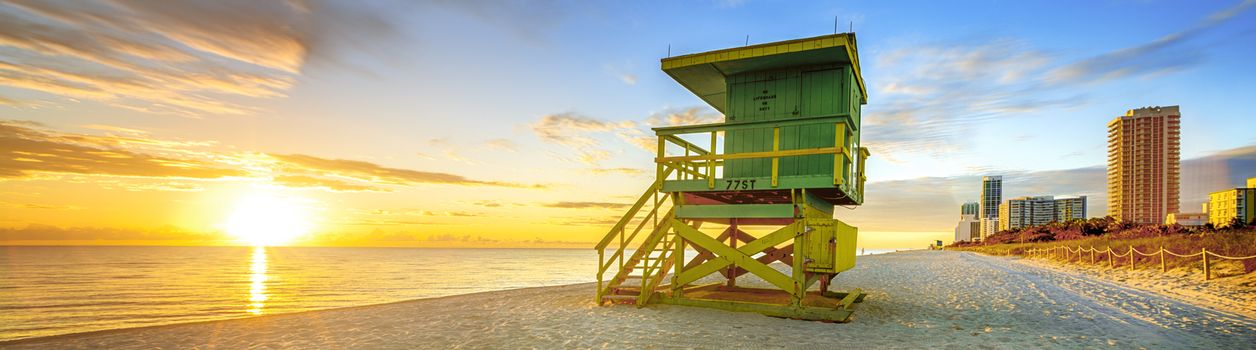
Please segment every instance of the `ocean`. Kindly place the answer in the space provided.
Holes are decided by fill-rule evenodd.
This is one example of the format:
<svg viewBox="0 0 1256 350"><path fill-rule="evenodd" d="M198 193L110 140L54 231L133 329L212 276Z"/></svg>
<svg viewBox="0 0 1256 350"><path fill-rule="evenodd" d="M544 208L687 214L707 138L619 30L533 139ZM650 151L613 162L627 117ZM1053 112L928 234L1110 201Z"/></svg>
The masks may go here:
<svg viewBox="0 0 1256 350"><path fill-rule="evenodd" d="M201 247L34 247L0 246L0 341L79 332L234 318L381 303L516 288L594 282L598 255L591 249L449 249L425 248ZM894 251L869 249L868 254Z"/></svg>

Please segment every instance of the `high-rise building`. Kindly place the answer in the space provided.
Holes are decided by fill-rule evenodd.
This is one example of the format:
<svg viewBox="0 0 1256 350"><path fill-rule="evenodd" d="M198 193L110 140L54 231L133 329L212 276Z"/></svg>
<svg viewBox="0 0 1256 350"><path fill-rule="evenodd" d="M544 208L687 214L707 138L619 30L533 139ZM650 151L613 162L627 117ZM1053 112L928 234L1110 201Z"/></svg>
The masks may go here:
<svg viewBox="0 0 1256 350"><path fill-rule="evenodd" d="M960 220L955 229L955 242L977 241L981 239L980 222L977 218L980 205L976 202L962 203Z"/></svg>
<svg viewBox="0 0 1256 350"><path fill-rule="evenodd" d="M978 214L979 206L978 202L970 202L962 204L961 209L961 215L973 215L974 217Z"/></svg>
<svg viewBox="0 0 1256 350"><path fill-rule="evenodd" d="M1079 196L1068 198L1057 198L1054 200L1055 204L1055 214L1054 221L1065 221L1073 219L1087 219L1087 196Z"/></svg>
<svg viewBox="0 0 1256 350"><path fill-rule="evenodd" d="M999 230L1004 230L1021 228L1032 226L1046 225L1054 220L1056 213L1055 201L1053 196L1033 196L1031 197L1020 197L1004 201L999 208Z"/></svg>
<svg viewBox="0 0 1256 350"><path fill-rule="evenodd" d="M979 203L979 210L978 217L980 224L981 238L983 239L993 234L998 231L998 223L999 205L1002 200L1002 176L983 176L981 196Z"/></svg>
<svg viewBox="0 0 1256 350"><path fill-rule="evenodd" d="M957 242L980 241L980 223L976 218L976 214L962 214L960 220L955 229L955 241Z"/></svg>
<svg viewBox="0 0 1256 350"><path fill-rule="evenodd" d="M1148 107L1130 110L1123 116L1117 117L1108 123L1108 165L1107 173L1108 215L1118 220L1146 224L1157 224L1163 221L1167 214L1177 212L1179 208L1180 114L1178 106Z"/></svg>
<svg viewBox="0 0 1256 350"><path fill-rule="evenodd" d="M1219 227L1227 226L1236 218L1247 224L1256 224L1256 178L1248 178L1246 187L1234 188L1210 193L1207 209L1208 218L1207 222Z"/></svg>

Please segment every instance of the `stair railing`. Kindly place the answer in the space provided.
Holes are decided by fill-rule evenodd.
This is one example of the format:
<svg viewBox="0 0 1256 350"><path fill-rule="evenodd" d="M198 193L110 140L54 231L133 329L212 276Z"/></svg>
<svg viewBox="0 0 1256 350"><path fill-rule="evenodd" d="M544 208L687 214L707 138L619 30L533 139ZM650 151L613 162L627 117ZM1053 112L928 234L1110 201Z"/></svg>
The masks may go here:
<svg viewBox="0 0 1256 350"><path fill-rule="evenodd" d="M658 178L638 199L595 247L599 255L598 281L597 288L597 300L600 304L606 289L605 273L614 267L617 272L622 271L627 264L635 264L632 258L625 262L625 251L645 227L649 224L651 233L656 232L660 222L666 222L670 217L670 211L665 215L667 219L659 217L661 208L666 204L670 204L670 196L659 192L663 178ZM607 257L606 253L611 243L618 240L618 245L614 248L614 252ZM626 227L636 219L636 225L630 232ZM650 202L652 207L641 216L643 209ZM670 175L672 170L668 169L665 174Z"/></svg>

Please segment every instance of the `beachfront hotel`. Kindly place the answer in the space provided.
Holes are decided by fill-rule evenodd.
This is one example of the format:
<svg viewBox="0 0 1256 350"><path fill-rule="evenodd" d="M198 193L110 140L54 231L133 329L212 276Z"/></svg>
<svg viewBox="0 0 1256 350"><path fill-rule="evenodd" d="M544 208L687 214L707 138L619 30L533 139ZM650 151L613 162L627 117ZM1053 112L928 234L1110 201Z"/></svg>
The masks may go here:
<svg viewBox="0 0 1256 350"><path fill-rule="evenodd" d="M1227 226L1236 218L1248 224L1256 223L1256 176L1246 180L1246 187L1234 188L1210 193L1207 208L1208 218L1207 222L1217 227Z"/></svg>
<svg viewBox="0 0 1256 350"><path fill-rule="evenodd" d="M1054 200L1052 196L1027 196L1006 200L999 207L999 230L1006 230L1040 225L1044 225L1051 222L1055 214Z"/></svg>
<svg viewBox="0 0 1256 350"><path fill-rule="evenodd" d="M980 222L977 217L979 206L977 202L964 203L961 207L961 216L959 222L954 230L955 234L955 242L961 242L976 241L980 239Z"/></svg>
<svg viewBox="0 0 1256 350"><path fill-rule="evenodd" d="M979 209L979 202L968 202L961 205L961 215L971 215L975 217L977 216Z"/></svg>
<svg viewBox="0 0 1256 350"><path fill-rule="evenodd" d="M1059 199L1049 196L1032 196L1020 197L1004 201L999 207L999 230L1015 229L1048 224L1052 222L1065 221L1072 219L1084 219L1086 215L1086 196L1071 197Z"/></svg>
<svg viewBox="0 0 1256 350"><path fill-rule="evenodd" d="M1107 173L1108 215L1120 221L1127 221L1142 224L1158 224L1170 213L1179 212L1180 114L1178 106L1157 107L1131 109L1123 116L1115 118L1108 123L1108 162Z"/></svg>
<svg viewBox="0 0 1256 350"><path fill-rule="evenodd" d="M1076 197L1055 198L1054 202L1055 208L1055 221L1065 221L1073 219L1087 219L1087 196L1078 196Z"/></svg>
<svg viewBox="0 0 1256 350"><path fill-rule="evenodd" d="M998 218L999 212L998 208L1002 200L1002 176L983 176L982 183L981 198L979 202L979 209L978 218L980 222L980 238L983 239L993 234L998 231Z"/></svg>

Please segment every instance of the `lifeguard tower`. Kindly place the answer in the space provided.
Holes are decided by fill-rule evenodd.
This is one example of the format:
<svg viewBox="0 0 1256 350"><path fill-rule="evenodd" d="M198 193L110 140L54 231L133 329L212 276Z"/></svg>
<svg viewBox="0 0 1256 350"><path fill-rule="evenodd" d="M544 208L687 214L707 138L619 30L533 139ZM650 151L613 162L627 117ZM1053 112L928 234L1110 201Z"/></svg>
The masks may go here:
<svg viewBox="0 0 1256 350"><path fill-rule="evenodd" d="M661 59L662 70L727 117L724 123L654 128L657 138L656 179L596 247L599 257L596 303L672 304L754 312L779 317L842 322L849 320L852 305L863 300L859 289L835 293L828 290L834 275L854 267L857 229L833 218L834 205L857 206L863 202L864 162L869 152L860 146L860 106L866 103L866 88L860 73L855 37L852 32L705 52ZM749 288L737 286L737 278L749 272L775 288ZM818 283L818 290L807 291Z"/></svg>

